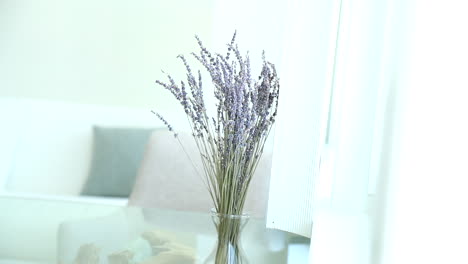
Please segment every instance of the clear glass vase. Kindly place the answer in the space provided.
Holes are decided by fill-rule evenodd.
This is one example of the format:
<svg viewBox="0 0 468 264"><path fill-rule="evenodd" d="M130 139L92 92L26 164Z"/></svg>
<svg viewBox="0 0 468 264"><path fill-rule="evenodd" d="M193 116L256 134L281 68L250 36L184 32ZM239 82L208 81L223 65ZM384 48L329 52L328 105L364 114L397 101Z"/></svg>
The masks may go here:
<svg viewBox="0 0 468 264"><path fill-rule="evenodd" d="M241 234L250 217L248 214L235 215L219 214L213 209L211 215L217 231L217 240L214 249L204 262L204 264L244 264L249 263L241 244Z"/></svg>

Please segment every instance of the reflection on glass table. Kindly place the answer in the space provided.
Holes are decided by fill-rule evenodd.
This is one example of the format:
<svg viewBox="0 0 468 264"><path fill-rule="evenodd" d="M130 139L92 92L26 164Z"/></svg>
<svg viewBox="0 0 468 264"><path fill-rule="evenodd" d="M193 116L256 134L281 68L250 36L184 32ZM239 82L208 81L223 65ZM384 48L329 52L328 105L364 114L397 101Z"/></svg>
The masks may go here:
<svg viewBox="0 0 468 264"><path fill-rule="evenodd" d="M78 263L107 263L111 264L124 263L202 263L214 248L216 232L210 214L169 210L165 209L130 207L97 204L89 202L81 202L45 199L32 199L13 197L0 197L0 263ZM308 249L309 240L286 232L265 228L264 219L251 218L242 233L242 244L250 263L307 263L307 254L295 257L294 250L298 245Z"/></svg>

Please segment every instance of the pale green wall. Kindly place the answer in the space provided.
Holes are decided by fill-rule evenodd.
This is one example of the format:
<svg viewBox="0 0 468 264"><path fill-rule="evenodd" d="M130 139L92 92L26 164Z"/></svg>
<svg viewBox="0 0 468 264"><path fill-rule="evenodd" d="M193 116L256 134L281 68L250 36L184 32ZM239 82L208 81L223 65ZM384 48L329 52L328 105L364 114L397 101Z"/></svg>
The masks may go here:
<svg viewBox="0 0 468 264"><path fill-rule="evenodd" d="M194 34L199 34L207 43L211 39L213 0L192 1L188 0L154 1L149 0L141 1L108 0L94 1L90 0L74 1L44 0L40 1L28 0L0 0L0 96L29 97L97 104L116 105L150 108L172 108L175 104L171 96L160 87L155 85L154 80L162 77L161 68L173 73L181 72L183 68L175 56L181 53L189 53L197 48Z"/></svg>

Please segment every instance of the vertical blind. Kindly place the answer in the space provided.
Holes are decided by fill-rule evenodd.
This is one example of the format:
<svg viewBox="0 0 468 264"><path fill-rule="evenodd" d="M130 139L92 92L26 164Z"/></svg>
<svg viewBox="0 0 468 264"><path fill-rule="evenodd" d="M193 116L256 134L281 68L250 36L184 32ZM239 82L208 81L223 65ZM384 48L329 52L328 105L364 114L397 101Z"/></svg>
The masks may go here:
<svg viewBox="0 0 468 264"><path fill-rule="evenodd" d="M340 1L308 1L299 0L288 2L287 16L282 65L280 107L275 134L274 150L267 221L267 227L279 229L309 237L311 236L313 207L314 187L319 170L321 152L326 134L326 129L333 75L335 48L338 26Z"/></svg>

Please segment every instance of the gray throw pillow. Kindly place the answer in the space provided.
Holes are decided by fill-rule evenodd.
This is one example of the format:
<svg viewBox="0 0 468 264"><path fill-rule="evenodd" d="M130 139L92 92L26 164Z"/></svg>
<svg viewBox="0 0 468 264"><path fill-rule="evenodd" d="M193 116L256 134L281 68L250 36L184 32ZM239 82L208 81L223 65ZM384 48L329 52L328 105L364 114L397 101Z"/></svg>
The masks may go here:
<svg viewBox="0 0 468 264"><path fill-rule="evenodd" d="M138 169L142 160L147 142L153 130L154 129L120 128L115 128L94 126L93 129L93 150L90 171L86 182L82 191L81 195L98 196L128 197L132 190Z"/></svg>

